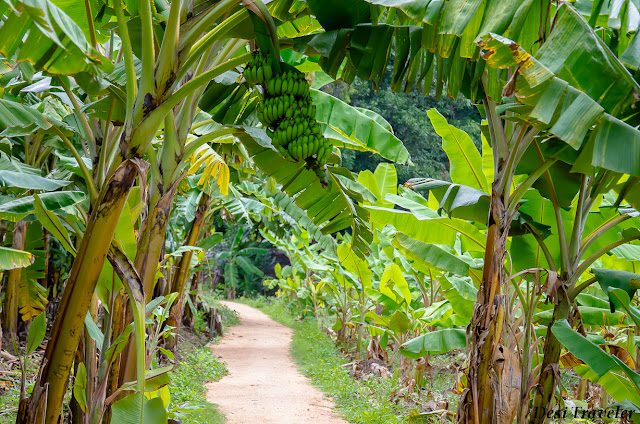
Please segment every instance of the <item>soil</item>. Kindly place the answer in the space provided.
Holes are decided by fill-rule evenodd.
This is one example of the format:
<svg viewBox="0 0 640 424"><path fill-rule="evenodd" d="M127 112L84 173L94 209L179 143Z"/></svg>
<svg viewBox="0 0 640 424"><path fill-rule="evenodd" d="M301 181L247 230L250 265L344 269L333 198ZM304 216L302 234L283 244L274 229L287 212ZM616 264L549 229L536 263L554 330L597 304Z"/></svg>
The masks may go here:
<svg viewBox="0 0 640 424"><path fill-rule="evenodd" d="M275 424L346 424L333 409L334 405L317 389L311 385L309 380L300 374L292 360L289 351L292 335L292 330L272 320L263 313L249 306L230 302L220 302L239 313L241 323L230 328L230 334L222 338L220 343L210 346L215 356L227 364L229 375L216 382L207 384L207 401L218 405L226 417L228 424L246 424L250 423Z"/></svg>

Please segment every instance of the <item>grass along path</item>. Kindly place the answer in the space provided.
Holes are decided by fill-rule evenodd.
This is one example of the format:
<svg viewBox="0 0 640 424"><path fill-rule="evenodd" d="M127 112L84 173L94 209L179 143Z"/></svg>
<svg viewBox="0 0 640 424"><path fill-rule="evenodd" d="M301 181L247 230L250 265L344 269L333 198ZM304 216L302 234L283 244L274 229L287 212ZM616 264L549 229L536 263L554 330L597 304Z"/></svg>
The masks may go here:
<svg viewBox="0 0 640 424"><path fill-rule="evenodd" d="M273 424L347 424L337 417L332 404L298 372L289 353L292 334L292 330L272 320L268 316L254 308L247 305L228 302L220 302L239 313L241 320L240 324L232 327L227 335L217 344L210 345L215 357L226 363L229 375L216 382L207 385L207 400L218 405L226 417L228 424L246 424L250 423Z"/></svg>
<svg viewBox="0 0 640 424"><path fill-rule="evenodd" d="M304 375L311 379L312 384L327 394L336 405L346 421L352 424L398 424L406 422L422 422L406 420L403 416L408 410L402 401L398 404L389 401L393 393L400 389L396 379L373 378L366 380L358 380L350 377L348 370L340 366L349 361L340 355L333 342L322 330L314 318L308 317L303 320L295 319L286 301L281 298L271 298L267 300L260 298L255 300L243 300L244 302L259 308L275 320L293 329L293 336L291 351L294 360Z"/></svg>

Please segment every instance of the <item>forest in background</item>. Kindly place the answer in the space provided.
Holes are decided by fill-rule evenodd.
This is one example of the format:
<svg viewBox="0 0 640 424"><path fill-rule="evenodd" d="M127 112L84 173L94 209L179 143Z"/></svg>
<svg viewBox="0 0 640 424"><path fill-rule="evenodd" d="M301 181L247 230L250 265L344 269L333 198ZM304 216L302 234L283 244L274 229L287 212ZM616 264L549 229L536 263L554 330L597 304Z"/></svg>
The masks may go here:
<svg viewBox="0 0 640 424"><path fill-rule="evenodd" d="M350 86L342 82L329 83L321 89L353 106L370 110L382 116L392 127L396 136L401 140L411 155L412 165L396 165L399 183L403 183L412 178L432 178L442 180L450 180L448 159L442 147L441 137L436 133L427 116L427 111L435 107L447 120L452 125L468 133L476 145L480 150L481 144L479 124L481 117L476 106L461 94L455 100L447 96L436 99L434 85L427 96L416 88L406 93L394 93L390 85L393 72L393 60L386 68L381 85L376 88L372 82L356 78ZM370 152L361 152L354 150L344 150L342 154L342 165L355 173L368 169L373 172L379 163L386 162L380 156Z"/></svg>

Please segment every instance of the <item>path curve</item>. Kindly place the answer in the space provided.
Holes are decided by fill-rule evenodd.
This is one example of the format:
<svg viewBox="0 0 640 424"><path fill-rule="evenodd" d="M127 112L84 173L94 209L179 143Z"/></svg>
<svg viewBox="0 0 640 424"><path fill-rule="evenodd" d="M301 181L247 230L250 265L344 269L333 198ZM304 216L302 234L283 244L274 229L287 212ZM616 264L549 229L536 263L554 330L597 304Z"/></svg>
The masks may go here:
<svg viewBox="0 0 640 424"><path fill-rule="evenodd" d="M218 405L227 418L227 424L349 424L336 416L332 403L326 399L320 391L311 385L310 381L299 373L290 356L289 351L292 335L292 330L274 321L258 310L249 306L232 302L220 302L238 312L241 319L241 323L230 328L230 334L222 338L220 343L210 346L215 356L226 363L230 374L216 382L207 384L207 401Z"/></svg>

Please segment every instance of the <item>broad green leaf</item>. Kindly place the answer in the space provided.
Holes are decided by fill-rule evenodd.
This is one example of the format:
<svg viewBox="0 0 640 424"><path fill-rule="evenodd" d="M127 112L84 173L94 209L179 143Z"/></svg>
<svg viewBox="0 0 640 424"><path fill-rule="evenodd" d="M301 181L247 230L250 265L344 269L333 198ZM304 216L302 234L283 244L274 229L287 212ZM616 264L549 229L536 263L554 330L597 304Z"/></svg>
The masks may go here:
<svg viewBox="0 0 640 424"><path fill-rule="evenodd" d="M82 411L85 412L87 411L87 401L86 396L87 378L87 374L85 366L83 362L79 362L78 366L74 381L73 388L73 394L74 398L78 403Z"/></svg>
<svg viewBox="0 0 640 424"><path fill-rule="evenodd" d="M449 301L456 315L458 315L466 320L471 320L475 302L477 298L477 289L469 279L465 279L451 276L440 279L444 295Z"/></svg>
<svg viewBox="0 0 640 424"><path fill-rule="evenodd" d="M161 398L154 398L150 400L145 400L143 393L136 392L129 395L113 404L112 409L112 413L111 424L154 424L167 422L167 413L165 409Z"/></svg>
<svg viewBox="0 0 640 424"><path fill-rule="evenodd" d="M617 365L610 355L605 352L596 345L579 334L572 329L566 320L561 320L554 323L551 330L557 339L573 354L589 366L597 375L602 376L612 369Z"/></svg>
<svg viewBox="0 0 640 424"><path fill-rule="evenodd" d="M364 185L358 181L353 179L351 175L348 177L339 173L334 173L332 178L339 180L343 187L350 193L355 193L356 195L351 197L362 197L363 201L369 203L377 203L378 199L376 195L372 192Z"/></svg>
<svg viewBox="0 0 640 424"><path fill-rule="evenodd" d="M374 204L378 206L391 207L393 206L390 203L383 200L383 196L380 195L380 188L378 182L376 178L372 172L368 170L365 170L358 173L358 182L365 187L376 196L377 200Z"/></svg>
<svg viewBox="0 0 640 424"><path fill-rule="evenodd" d="M21 128L34 127L36 126L43 129L47 129L52 126L39 111L26 105L8 100L4 99L0 99L0 129L12 128L17 127Z"/></svg>
<svg viewBox="0 0 640 424"><path fill-rule="evenodd" d="M625 376L621 369L615 369L615 368L604 375L600 376L596 373L587 365L579 365L574 367L574 370L583 378L595 382L603 387L609 395L617 401L629 400L635 403L640 403L640 394L630 379Z"/></svg>
<svg viewBox="0 0 640 424"><path fill-rule="evenodd" d="M435 302L426 308L419 310L414 311L416 314L421 313L420 319L424 324L432 326L441 326L452 316L453 312L452 306L448 300L443 301Z"/></svg>
<svg viewBox="0 0 640 424"><path fill-rule="evenodd" d="M576 296L576 301L579 306L587 306L601 308L608 308L609 304L608 300L602 299L599 297L589 294L585 293L581 293Z"/></svg>
<svg viewBox="0 0 640 424"><path fill-rule="evenodd" d="M371 222L386 225L391 225L401 232L414 239L422 242L426 244L437 244L453 246L459 233L463 249L468 251L483 252L486 241L486 236L479 231L474 225L456 218L439 218L431 219L408 212L371 206L365 207L369 212Z"/></svg>
<svg viewBox="0 0 640 424"><path fill-rule="evenodd" d="M424 263L428 267L436 268L462 276L469 276L469 264L463 261L456 256L433 244L426 244L419 241L415 240L403 233L398 233L394 240L396 246L402 249L408 257L416 261Z"/></svg>
<svg viewBox="0 0 640 424"><path fill-rule="evenodd" d="M377 113L371 110L365 108L359 107L353 107L357 110L369 117L373 119L389 131L393 133L393 129L391 125L387 120Z"/></svg>
<svg viewBox="0 0 640 424"><path fill-rule="evenodd" d="M97 349L101 352L102 350L102 345L104 340L104 336L101 330L96 324L93 319L89 311L88 311L84 321L85 327L88 333L92 340L96 342Z"/></svg>
<svg viewBox="0 0 640 424"><path fill-rule="evenodd" d="M481 133L482 145L482 168L488 184L492 183L494 179L495 168L494 163L493 151L486 138L483 133Z"/></svg>
<svg viewBox="0 0 640 424"><path fill-rule="evenodd" d="M313 102L317 109L316 118L318 122L326 124L325 136L341 142L343 146L339 146L357 150L374 152L387 159L400 164L406 164L411 160L408 152L401 141L391 132L377 121L329 94L316 90L311 90Z"/></svg>
<svg viewBox="0 0 640 424"><path fill-rule="evenodd" d="M40 190L53 191L71 184L71 181L63 181L46 178L35 175L5 170L0 170L0 185L11 187L16 187L26 189Z"/></svg>
<svg viewBox="0 0 640 424"><path fill-rule="evenodd" d="M401 335L405 333L411 329L411 321L407 315L399 310L396 310L393 315L389 319L388 328L396 334Z"/></svg>
<svg viewBox="0 0 640 424"><path fill-rule="evenodd" d="M224 268L224 272L225 284L229 287L237 287L238 283L238 271L236 266L234 262L227 262Z"/></svg>
<svg viewBox="0 0 640 424"><path fill-rule="evenodd" d="M49 0L54 4L62 10L63 10L66 15L74 21L82 31L86 39L90 39L90 29L88 23L86 5L88 3L79 2L72 0ZM95 16L96 10L92 10ZM95 8L95 5L91 6Z"/></svg>
<svg viewBox="0 0 640 424"><path fill-rule="evenodd" d="M59 218L50 211L46 209L42 201L38 195L34 195L34 206L38 219L43 226L45 228L58 239L65 249L74 256L76 255L76 250L71 243L67 229L62 224Z"/></svg>
<svg viewBox="0 0 640 424"><path fill-rule="evenodd" d="M82 72L96 73L98 65L110 73L112 67L111 62L92 49L78 25L65 14L61 9L51 2L46 0L15 1L12 8L0 8L0 12L6 16L4 23L0 30L0 52L6 57L15 57L19 61L27 61L33 64L37 70L44 70L54 74L72 75Z"/></svg>
<svg viewBox="0 0 640 424"><path fill-rule="evenodd" d="M619 306L617 307L622 307L633 321L636 327L640 328L640 310L630 304L631 300L627 292L621 289L609 288L608 295L612 302Z"/></svg>
<svg viewBox="0 0 640 424"><path fill-rule="evenodd" d="M363 289L371 288L372 284L372 273L367 261L359 257L345 244L340 244L337 249L337 253L341 264L345 267L345 269L355 276L363 286Z"/></svg>
<svg viewBox="0 0 640 424"><path fill-rule="evenodd" d="M368 4L363 0L355 0L345 3L340 0L309 0L308 3L316 17L324 29L331 30L341 28L351 28L359 23L368 21L370 17L370 9ZM339 14L335 13L336 10L340 10Z"/></svg>
<svg viewBox="0 0 640 424"><path fill-rule="evenodd" d="M201 249L207 250L218 244L222 241L222 233L217 232L212 234L198 243L198 247L203 248Z"/></svg>
<svg viewBox="0 0 640 424"><path fill-rule="evenodd" d="M481 156L468 134L461 130L447 123L446 119L435 109L430 109L427 113L437 134L442 137L443 147L450 161L450 173L453 182L472 187L487 193L489 192L487 180L483 172L483 164Z"/></svg>
<svg viewBox="0 0 640 424"><path fill-rule="evenodd" d="M385 198L394 204L410 211L417 216L428 219L437 219L441 217L430 205L428 200L423 197L412 189L413 190L403 190L402 196L392 195L387 195Z"/></svg>
<svg viewBox="0 0 640 424"><path fill-rule="evenodd" d="M401 304L403 299L407 305L411 303L411 293L409 289L408 284L404 276L400 267L396 263L391 263L386 266L382 275L379 289L381 293L391 298L395 298L398 303Z"/></svg>
<svg viewBox="0 0 640 424"><path fill-rule="evenodd" d="M0 205L0 218L10 220L15 222L36 211L34 204L35 200L34 196L25 196L7 202ZM85 194L78 191L61 191L57 192L43 193L38 195L45 208L50 211L56 211L65 207L79 203L85 199Z"/></svg>
<svg viewBox="0 0 640 424"><path fill-rule="evenodd" d="M504 68L517 65L523 78L517 80L515 89L516 99L524 104L533 108L526 120L540 123L549 128L550 132L576 150L582 147L588 133L595 125L595 130L583 149L581 156L589 165L640 176L640 131L625 122L626 114L636 114L630 107L629 98L640 94L640 86L608 48L602 48L600 39L572 7L564 5L558 9L553 34L545 41L536 59L512 41L497 35L488 36L481 44L485 52L484 57L490 67ZM574 54L580 55L584 60L567 60ZM616 81L616 90L610 90L612 80Z"/></svg>
<svg viewBox="0 0 640 424"><path fill-rule="evenodd" d="M452 183L445 181L423 178L416 178L408 181L407 183L414 190L418 192L426 191L432 194L429 201L437 201L438 207L438 213L445 212L448 216L476 222L484 224L487 220L489 209L490 198L489 194L475 188L464 185Z"/></svg>
<svg viewBox="0 0 640 424"><path fill-rule="evenodd" d="M638 286L640 285L640 274L637 274L625 271L606 269L593 268L592 271L597 279L602 289L609 297L611 310L615 311L616 307L622 306L611 296L611 292L615 289L620 289L627 293L630 299L633 298Z"/></svg>
<svg viewBox="0 0 640 424"><path fill-rule="evenodd" d="M34 262L35 258L33 254L29 252L24 251L1 246L0 247L0 271L9 270L17 268L22 268L30 266Z"/></svg>
<svg viewBox="0 0 640 424"><path fill-rule="evenodd" d="M627 316L620 311L612 312L608 309L598 308L600 307L579 306L578 309L582 318L583 323L588 326L627 326ZM533 321L541 325L548 325L551 321L553 317L553 310L547 310L536 313Z"/></svg>
<svg viewBox="0 0 640 424"><path fill-rule="evenodd" d="M46 331L46 315L43 311L33 319L29 327L28 337L27 344L27 354L34 352L44 339Z"/></svg>
<svg viewBox="0 0 640 424"><path fill-rule="evenodd" d="M454 349L462 349L466 348L466 331L463 329L441 329L421 335L404 343L401 347L399 352L406 357L416 359L429 355L442 354L450 351Z"/></svg>
<svg viewBox="0 0 640 424"><path fill-rule="evenodd" d="M244 256L236 256L235 261L248 275L255 274L263 277L264 273L252 263L250 259Z"/></svg>
<svg viewBox="0 0 640 424"><path fill-rule="evenodd" d="M397 187L398 183L396 170L394 165L390 163L380 163L376 168L373 175L375 176L379 190L379 195L377 194L379 201L376 205L386 207L392 207L391 203L383 200L386 195L395 195L397 192Z"/></svg>

